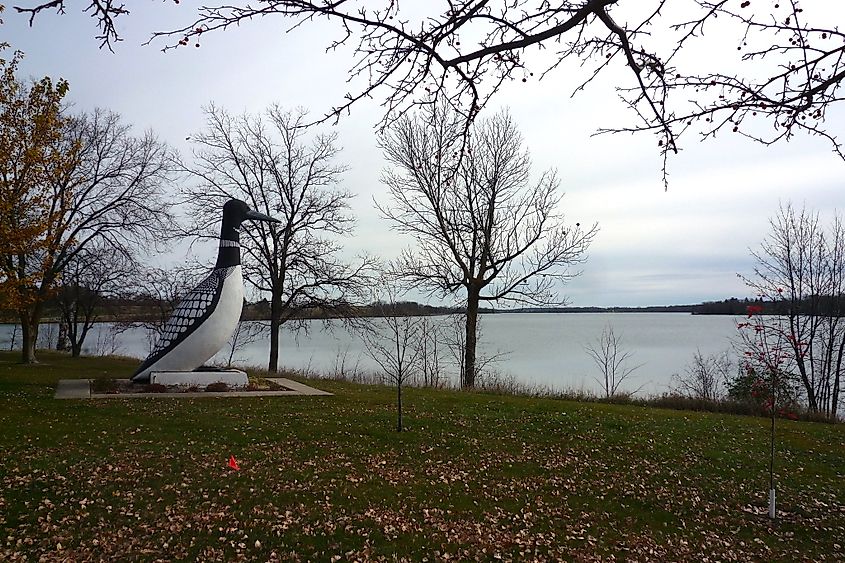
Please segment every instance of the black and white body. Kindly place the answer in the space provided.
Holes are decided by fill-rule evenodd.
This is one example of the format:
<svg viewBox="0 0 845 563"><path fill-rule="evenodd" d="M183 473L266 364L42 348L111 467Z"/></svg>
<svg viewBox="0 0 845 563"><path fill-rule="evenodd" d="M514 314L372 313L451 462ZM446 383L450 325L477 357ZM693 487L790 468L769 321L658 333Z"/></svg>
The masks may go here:
<svg viewBox="0 0 845 563"><path fill-rule="evenodd" d="M150 382L150 373L157 371L193 371L217 353L226 343L237 326L241 315L244 294L240 259L239 228L244 219L280 222L266 215L253 211L242 201L233 199L224 204L218 257L214 269L203 281L182 299L166 324L153 351L132 376L132 381L136 383Z"/></svg>

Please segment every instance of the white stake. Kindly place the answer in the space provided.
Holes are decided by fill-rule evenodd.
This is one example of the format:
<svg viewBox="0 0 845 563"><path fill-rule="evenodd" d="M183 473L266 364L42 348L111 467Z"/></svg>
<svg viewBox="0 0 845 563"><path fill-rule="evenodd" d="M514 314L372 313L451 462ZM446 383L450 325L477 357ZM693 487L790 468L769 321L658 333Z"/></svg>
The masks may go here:
<svg viewBox="0 0 845 563"><path fill-rule="evenodd" d="M770 489L769 502L769 519L775 519L776 515L776 496L775 489Z"/></svg>

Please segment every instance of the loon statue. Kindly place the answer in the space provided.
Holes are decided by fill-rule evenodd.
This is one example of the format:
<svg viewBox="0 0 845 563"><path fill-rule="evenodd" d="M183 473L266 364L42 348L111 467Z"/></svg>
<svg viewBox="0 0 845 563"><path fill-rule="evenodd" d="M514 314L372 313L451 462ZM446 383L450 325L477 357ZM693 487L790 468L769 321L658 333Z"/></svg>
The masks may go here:
<svg viewBox="0 0 845 563"><path fill-rule="evenodd" d="M279 222L279 220L251 210L245 202L232 198L223 207L223 214L217 261L213 270L204 280L181 300L164 327L152 352L132 376L132 383L149 383L152 371L193 371L214 355L225 345L239 322L243 304L243 283L240 259L239 228L244 220Z"/></svg>

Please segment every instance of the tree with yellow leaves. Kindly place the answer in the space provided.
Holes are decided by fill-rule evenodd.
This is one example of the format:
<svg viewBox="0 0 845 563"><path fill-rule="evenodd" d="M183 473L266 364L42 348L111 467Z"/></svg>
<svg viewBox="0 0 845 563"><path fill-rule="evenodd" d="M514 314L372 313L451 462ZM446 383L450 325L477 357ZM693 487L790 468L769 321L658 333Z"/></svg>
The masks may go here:
<svg viewBox="0 0 845 563"><path fill-rule="evenodd" d="M33 324L29 321L34 313L40 314L40 287L45 271L51 269L50 249L61 234L50 227L63 210L64 200L54 201L50 192L51 178L66 173L77 156L74 151L63 153L59 149L65 123L61 113L61 102L69 87L65 80L53 81L48 76L30 85L18 81L15 75L22 54L16 51L10 59L0 57L0 177L0 288L5 295L6 306L15 310L20 318L24 343L24 361L34 361L34 343Z"/></svg>

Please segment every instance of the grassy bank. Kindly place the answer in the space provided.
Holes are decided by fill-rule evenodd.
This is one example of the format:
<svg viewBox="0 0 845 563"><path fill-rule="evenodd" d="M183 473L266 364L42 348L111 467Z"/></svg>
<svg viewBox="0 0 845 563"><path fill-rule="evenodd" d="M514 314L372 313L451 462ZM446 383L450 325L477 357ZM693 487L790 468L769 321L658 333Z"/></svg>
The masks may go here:
<svg viewBox="0 0 845 563"><path fill-rule="evenodd" d="M5 457L0 472L0 559L120 559L317 560L527 559L748 560L845 560L845 426L779 420L778 453L779 508L786 512L773 524L766 517L768 423L767 419L438 390L408 389L405 396L407 433L395 433L392 389L328 381L316 383L336 396L232 399L113 399L94 401L59 401L52 398L58 378L125 377L137 361L41 354L41 365L19 366L17 353L0 353L0 449ZM238 458L240 472L226 467L230 454Z"/></svg>

